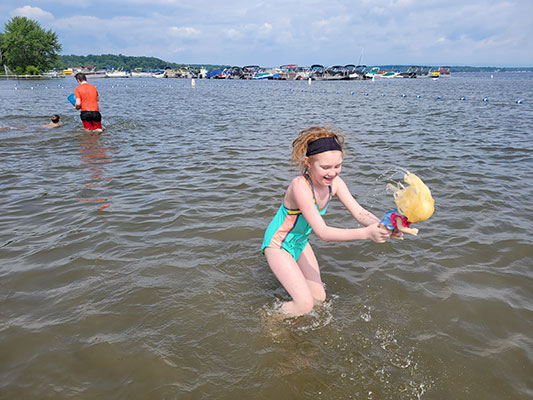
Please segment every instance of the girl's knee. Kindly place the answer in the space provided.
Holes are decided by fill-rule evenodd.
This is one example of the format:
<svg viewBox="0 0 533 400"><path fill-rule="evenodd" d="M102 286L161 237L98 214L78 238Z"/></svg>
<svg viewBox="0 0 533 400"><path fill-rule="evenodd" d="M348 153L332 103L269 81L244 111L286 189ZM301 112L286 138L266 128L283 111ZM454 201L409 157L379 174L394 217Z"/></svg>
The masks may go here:
<svg viewBox="0 0 533 400"><path fill-rule="evenodd" d="M318 284L314 282L312 283L308 283L310 291L316 305L317 304L323 302L326 300L326 293L324 287L322 283Z"/></svg>
<svg viewBox="0 0 533 400"><path fill-rule="evenodd" d="M316 304L324 302L326 299L326 293L324 289L322 288L323 289L316 292L318 293L314 293L313 296L315 303Z"/></svg>
<svg viewBox="0 0 533 400"><path fill-rule="evenodd" d="M298 313L302 315L311 312L315 303L314 298L310 296L303 299L299 299L298 303L297 301L294 302L295 308L296 308Z"/></svg>

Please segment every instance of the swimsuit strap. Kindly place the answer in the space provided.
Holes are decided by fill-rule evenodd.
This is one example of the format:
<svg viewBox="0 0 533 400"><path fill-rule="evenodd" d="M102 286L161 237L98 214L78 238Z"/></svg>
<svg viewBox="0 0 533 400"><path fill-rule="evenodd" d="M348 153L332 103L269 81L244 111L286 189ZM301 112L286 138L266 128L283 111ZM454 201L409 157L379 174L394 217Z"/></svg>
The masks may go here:
<svg viewBox="0 0 533 400"><path fill-rule="evenodd" d="M312 191L314 202L317 206L318 208L318 203L317 203L315 195L314 188L312 181L308 174L304 174L304 176L310 184ZM329 196L328 201L324 208L323 209L327 208L332 197L332 188L333 187L329 186Z"/></svg>
<svg viewBox="0 0 533 400"><path fill-rule="evenodd" d="M314 187L311 179L308 174L304 174L304 176L309 183L311 187L314 201L315 204L317 204L316 198L315 196Z"/></svg>

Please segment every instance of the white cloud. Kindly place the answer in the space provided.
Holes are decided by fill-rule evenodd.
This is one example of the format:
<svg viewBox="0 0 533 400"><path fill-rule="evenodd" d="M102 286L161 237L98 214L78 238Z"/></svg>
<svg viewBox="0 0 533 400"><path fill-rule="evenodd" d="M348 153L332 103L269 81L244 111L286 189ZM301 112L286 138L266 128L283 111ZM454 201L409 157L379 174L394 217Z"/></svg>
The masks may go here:
<svg viewBox="0 0 533 400"><path fill-rule="evenodd" d="M270 34L272 30L272 25L268 23L265 23L261 25L258 30L259 34L263 36Z"/></svg>
<svg viewBox="0 0 533 400"><path fill-rule="evenodd" d="M238 41L242 39L246 41L251 42L258 39L263 39L271 37L273 33L273 25L269 23L263 23L261 24L248 24L242 25L238 27L234 27L223 29L222 31L227 38L231 40Z"/></svg>
<svg viewBox="0 0 533 400"><path fill-rule="evenodd" d="M42 9L38 7L33 7L28 5L22 6L24 7L17 8L10 13L13 17L17 16L26 17L30 19L36 20L47 21L53 20L54 18L53 14Z"/></svg>
<svg viewBox="0 0 533 400"><path fill-rule="evenodd" d="M234 40L236 40L242 37L243 36L241 32L238 30L234 28L227 28L229 29L224 29L223 31L228 38Z"/></svg>
<svg viewBox="0 0 533 400"><path fill-rule="evenodd" d="M341 15L339 16L331 17L327 19L323 19L315 22L313 25L316 28L325 30L329 31L342 29L350 20L350 16L346 15Z"/></svg>
<svg viewBox="0 0 533 400"><path fill-rule="evenodd" d="M171 35L176 36L182 38L196 38L200 36L200 31L192 27L182 27L172 26L168 30Z"/></svg>

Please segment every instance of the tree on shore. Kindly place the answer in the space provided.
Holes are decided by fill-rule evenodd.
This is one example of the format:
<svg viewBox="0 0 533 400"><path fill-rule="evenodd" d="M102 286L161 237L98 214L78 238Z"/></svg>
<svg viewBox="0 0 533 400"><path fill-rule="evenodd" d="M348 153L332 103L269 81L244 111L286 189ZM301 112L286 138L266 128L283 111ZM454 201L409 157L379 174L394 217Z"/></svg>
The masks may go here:
<svg viewBox="0 0 533 400"><path fill-rule="evenodd" d="M61 49L61 45L58 40L57 34L50 30L44 30L37 21L31 20L25 17L14 17L4 25L4 33L0 33L0 54L2 59L2 63L8 66L8 68L18 74L38 74L50 70L58 61L58 53Z"/></svg>

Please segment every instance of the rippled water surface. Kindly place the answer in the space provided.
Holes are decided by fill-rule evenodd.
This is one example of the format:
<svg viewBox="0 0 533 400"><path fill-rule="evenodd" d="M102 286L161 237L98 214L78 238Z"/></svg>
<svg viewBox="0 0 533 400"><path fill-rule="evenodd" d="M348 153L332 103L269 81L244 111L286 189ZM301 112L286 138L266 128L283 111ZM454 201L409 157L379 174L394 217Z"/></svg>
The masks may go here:
<svg viewBox="0 0 533 400"><path fill-rule="evenodd" d="M533 252L530 231L533 220L533 75L508 73L493 75L458 74L446 80L408 79L355 82L199 81L193 89L189 80L127 79L91 80L98 87L105 131L101 136L84 134L78 114L65 99L75 88L74 78L35 82L0 81L0 177L2 208L0 219L0 398L5 399L490 399L533 399ZM289 165L291 143L298 131L312 125L328 125L347 132L348 151L341 174L359 203L380 216L394 204L385 184L401 177L395 171L401 167L417 174L429 185L436 201L436 213L420 225L419 237L381 244L369 242L323 243L312 237L329 298L310 315L280 323L270 316L287 295L274 277L259 250L265 228L279 206L286 186L296 172ZM352 228L356 224L339 202L333 201L325 218L329 225ZM57 129L41 128L55 112L62 115L64 125Z"/></svg>

